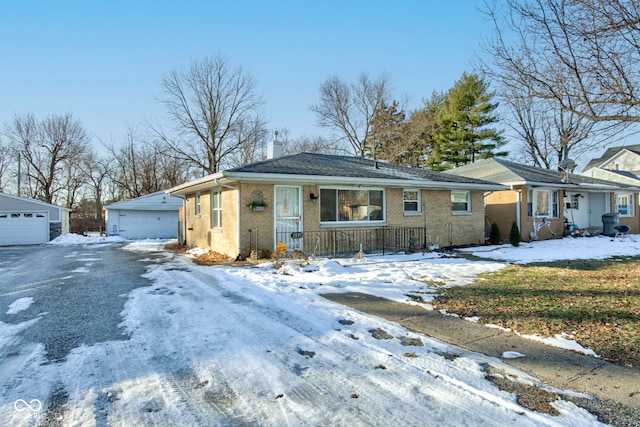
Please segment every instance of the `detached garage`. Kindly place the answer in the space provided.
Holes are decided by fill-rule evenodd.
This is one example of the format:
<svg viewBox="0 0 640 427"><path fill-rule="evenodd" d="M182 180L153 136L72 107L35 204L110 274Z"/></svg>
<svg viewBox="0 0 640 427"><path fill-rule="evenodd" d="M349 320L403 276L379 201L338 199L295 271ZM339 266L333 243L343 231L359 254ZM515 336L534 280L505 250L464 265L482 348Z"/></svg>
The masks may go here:
<svg viewBox="0 0 640 427"><path fill-rule="evenodd" d="M39 201L0 193L0 246L38 244L45 243L61 235L69 232L69 209Z"/></svg>
<svg viewBox="0 0 640 427"><path fill-rule="evenodd" d="M107 231L107 235L118 235L128 239L147 239L156 238L163 239L176 238L178 233L178 211L183 203L182 199L170 196L163 191L160 191L134 199L105 206Z"/></svg>

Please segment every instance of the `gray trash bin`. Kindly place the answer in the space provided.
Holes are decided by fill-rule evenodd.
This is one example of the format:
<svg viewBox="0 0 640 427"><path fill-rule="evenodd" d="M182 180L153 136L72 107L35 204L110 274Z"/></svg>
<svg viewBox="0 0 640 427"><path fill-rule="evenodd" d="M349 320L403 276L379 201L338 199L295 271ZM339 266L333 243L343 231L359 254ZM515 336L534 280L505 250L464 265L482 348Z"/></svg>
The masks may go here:
<svg viewBox="0 0 640 427"><path fill-rule="evenodd" d="M603 235L615 236L616 232L615 227L620 224L619 215L618 213L607 213L602 215L603 227Z"/></svg>

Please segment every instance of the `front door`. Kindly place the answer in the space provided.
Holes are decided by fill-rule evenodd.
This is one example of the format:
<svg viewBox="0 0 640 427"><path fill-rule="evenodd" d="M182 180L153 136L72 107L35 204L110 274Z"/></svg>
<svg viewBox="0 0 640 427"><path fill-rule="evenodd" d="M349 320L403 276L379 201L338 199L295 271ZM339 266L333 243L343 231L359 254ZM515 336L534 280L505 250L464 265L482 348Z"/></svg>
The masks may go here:
<svg viewBox="0 0 640 427"><path fill-rule="evenodd" d="M284 243L289 251L297 249L303 250L302 239L302 229L303 231L302 217L301 188L293 186L275 186L275 207L274 211L275 219L275 247L281 242Z"/></svg>
<svg viewBox="0 0 640 427"><path fill-rule="evenodd" d="M606 193L589 193L589 227L603 227L602 216L603 214L607 213Z"/></svg>

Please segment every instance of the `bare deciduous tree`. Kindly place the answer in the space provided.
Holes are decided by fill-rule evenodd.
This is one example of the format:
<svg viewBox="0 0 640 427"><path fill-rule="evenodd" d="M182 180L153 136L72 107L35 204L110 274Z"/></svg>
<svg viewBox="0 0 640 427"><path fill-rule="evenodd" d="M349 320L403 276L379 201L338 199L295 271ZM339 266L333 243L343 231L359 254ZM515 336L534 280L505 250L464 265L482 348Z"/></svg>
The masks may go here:
<svg viewBox="0 0 640 427"><path fill-rule="evenodd" d="M511 114L509 119L505 121L522 143L522 151L527 162L531 162L536 166L554 170L573 157L577 157L601 145L606 141L613 137L612 132L607 132L607 126L586 119L571 112L560 109L556 103L538 99L517 91L513 90L502 96L504 102Z"/></svg>
<svg viewBox="0 0 640 427"><path fill-rule="evenodd" d="M320 103L309 107L317 116L319 125L334 130L338 136L337 141L347 141L356 156L366 157L367 149L367 142L371 135L372 123L376 110L385 102L389 103L391 82L389 75L383 74L376 80L372 80L367 73L362 73L354 83L348 83L335 76L331 77L320 85Z"/></svg>
<svg viewBox="0 0 640 427"><path fill-rule="evenodd" d="M124 200L138 197L175 186L187 180L189 176L189 164L184 160L166 154L166 147L146 141L140 136L134 128L129 128L126 137L126 142L119 147L104 144L112 157L109 177L115 187L115 194L111 196L117 200Z"/></svg>
<svg viewBox="0 0 640 427"><path fill-rule="evenodd" d="M264 124L261 119L256 117L253 121L240 123L237 132L233 135L237 141L236 149L230 152L225 164L230 167L237 167L258 161L263 160L263 149L268 132Z"/></svg>
<svg viewBox="0 0 640 427"><path fill-rule="evenodd" d="M9 178L9 175L14 156L12 151L7 144L4 144L0 139L0 192L5 192L7 187L7 182Z"/></svg>
<svg viewBox="0 0 640 427"><path fill-rule="evenodd" d="M416 147L415 143L416 141L411 134L412 129L404 111L399 108L399 104L394 100L389 106L383 101L377 110L372 121L372 127L371 136L368 142L368 148L374 158L386 161L393 164L412 165L414 164L413 160Z"/></svg>
<svg viewBox="0 0 640 427"><path fill-rule="evenodd" d="M531 0L521 1L507 0L504 14L494 7L488 7L487 12L494 24L494 37L484 47L492 63L483 65L484 72L498 83L498 93L509 114L503 120L514 132L520 141L524 160L540 167L557 168L572 157L576 158L621 137L639 117L632 104L640 105L640 97L632 101L622 90L621 81L640 85L640 77L630 62L639 58L640 51L631 52L627 33L631 31L638 38L637 30L631 30L640 23L629 18L637 15L637 2L621 1L604 2L597 0ZM620 28L614 30L611 19L619 19Z"/></svg>
<svg viewBox="0 0 640 427"><path fill-rule="evenodd" d="M551 100L558 104L561 110L592 121L628 123L640 122L640 76L637 65L640 61L640 3L636 0L506 0L506 12L503 16L495 7L489 7L487 11L495 25L495 36L489 43L489 53L494 57L503 77L508 77L509 85L526 86L536 98Z"/></svg>
<svg viewBox="0 0 640 427"><path fill-rule="evenodd" d="M92 151L82 160L82 167L92 198L95 211L95 219L98 224L103 224L103 198L105 181L108 179L111 168L111 164L116 160L105 156L99 156L96 152Z"/></svg>
<svg viewBox="0 0 640 427"><path fill-rule="evenodd" d="M5 127L6 134L14 150L21 154L23 169L27 180L25 184L29 197L51 203L59 201L69 205L73 203L73 195L68 192L76 184L70 184L70 180L76 179L79 160L87 153L89 138L79 121L73 118L70 113L63 116L51 115L42 120L38 120L32 115L14 116L13 121Z"/></svg>
<svg viewBox="0 0 640 427"><path fill-rule="evenodd" d="M309 137L303 136L291 141L287 144L283 146L283 153L289 154L293 154L306 152L313 153L335 155L345 155L346 153L344 149L339 146L339 144L334 141L329 140L321 136Z"/></svg>
<svg viewBox="0 0 640 427"><path fill-rule="evenodd" d="M153 127L157 136L169 147L175 157L186 160L205 173L215 173L224 165L226 160L242 146L255 138L255 132L246 132L255 124L262 124L260 117L260 110L263 104L262 98L256 93L255 79L240 68L232 68L225 58L219 55L196 62L192 62L185 71L174 70L164 77L162 84L165 92L161 99L173 124L170 135L157 126Z"/></svg>

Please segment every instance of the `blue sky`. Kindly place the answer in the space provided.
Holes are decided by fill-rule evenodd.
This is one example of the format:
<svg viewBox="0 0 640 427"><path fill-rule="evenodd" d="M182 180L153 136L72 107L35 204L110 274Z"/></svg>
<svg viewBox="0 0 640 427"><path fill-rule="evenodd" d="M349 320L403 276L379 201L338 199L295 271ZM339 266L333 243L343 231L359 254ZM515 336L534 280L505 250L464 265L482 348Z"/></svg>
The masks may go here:
<svg viewBox="0 0 640 427"><path fill-rule="evenodd" d="M319 84L334 74L347 81L354 81L362 71L375 78L385 71L392 78L395 97L410 96L410 107L415 108L434 91L447 91L465 71L471 71L475 54L480 54L479 43L491 27L478 9L484 3L480 0L343 1L230 1L38 0L4 0L0 5L0 124L7 123L13 115L31 113L37 116L72 113L83 125L93 138L117 143L124 140L127 128L148 120L164 122L164 109L156 99L162 95L161 79L168 71L185 68L192 61L219 54L255 77L259 93L263 95L270 130L288 128L291 137L310 136L322 133L309 106L319 101Z"/></svg>

